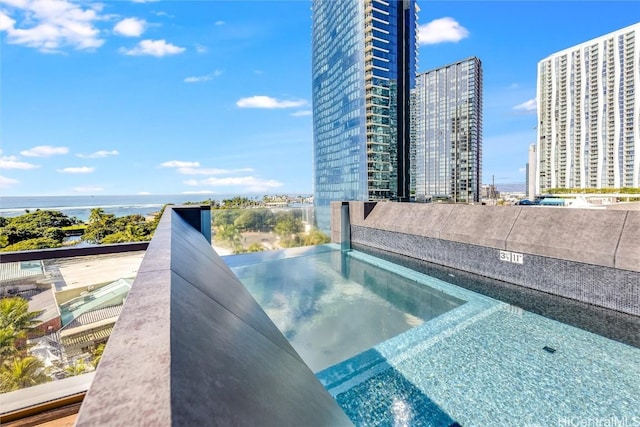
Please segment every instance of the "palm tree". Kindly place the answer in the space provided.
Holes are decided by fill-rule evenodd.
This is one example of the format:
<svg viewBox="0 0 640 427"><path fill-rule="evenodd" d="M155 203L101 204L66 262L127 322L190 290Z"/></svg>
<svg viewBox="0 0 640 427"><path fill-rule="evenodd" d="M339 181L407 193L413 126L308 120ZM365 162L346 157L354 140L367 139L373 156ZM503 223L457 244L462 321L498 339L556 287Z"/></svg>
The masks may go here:
<svg viewBox="0 0 640 427"><path fill-rule="evenodd" d="M2 329L10 327L19 332L26 331L34 327L38 323L32 319L36 318L41 312L30 312L29 309L28 301L21 297L8 298L0 299L0 328Z"/></svg>
<svg viewBox="0 0 640 427"><path fill-rule="evenodd" d="M35 385L51 381L51 378L47 375L42 361L32 355L20 358L15 358L5 361L0 368L0 392L8 392Z"/></svg>
<svg viewBox="0 0 640 427"><path fill-rule="evenodd" d="M81 359L72 365L66 367L65 370L68 376L74 376L82 374L86 372L87 372L87 367L82 359Z"/></svg>
<svg viewBox="0 0 640 427"><path fill-rule="evenodd" d="M0 328L0 360L4 360L4 359L16 354L18 350L17 349L15 343L16 339L18 338L18 334L13 327L7 327L5 328Z"/></svg>
<svg viewBox="0 0 640 427"><path fill-rule="evenodd" d="M225 225L220 225L216 231L215 236L215 240L226 242L230 245L232 249L237 250L242 248L242 236L240 232L236 226L232 224L223 224Z"/></svg>
<svg viewBox="0 0 640 427"><path fill-rule="evenodd" d="M92 361L94 368L98 368L97 367L101 359L104 352L105 346L106 348L106 343L102 343L97 346L92 355L94 357Z"/></svg>

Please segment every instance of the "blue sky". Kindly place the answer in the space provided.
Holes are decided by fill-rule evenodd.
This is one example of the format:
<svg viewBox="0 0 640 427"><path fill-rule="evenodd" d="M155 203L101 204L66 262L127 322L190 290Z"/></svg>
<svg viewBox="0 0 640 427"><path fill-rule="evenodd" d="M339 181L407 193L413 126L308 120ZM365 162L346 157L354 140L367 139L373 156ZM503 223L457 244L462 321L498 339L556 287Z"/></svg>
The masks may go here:
<svg viewBox="0 0 640 427"><path fill-rule="evenodd" d="M0 194L7 196L107 194L179 194L310 193L312 189L312 131L310 65L311 1L136 1L0 0ZM484 99L483 183L523 183L528 145L536 141L535 91L537 62L552 53L640 21L640 1L447 1L418 1L420 30L419 71L425 71L474 55L483 61Z"/></svg>

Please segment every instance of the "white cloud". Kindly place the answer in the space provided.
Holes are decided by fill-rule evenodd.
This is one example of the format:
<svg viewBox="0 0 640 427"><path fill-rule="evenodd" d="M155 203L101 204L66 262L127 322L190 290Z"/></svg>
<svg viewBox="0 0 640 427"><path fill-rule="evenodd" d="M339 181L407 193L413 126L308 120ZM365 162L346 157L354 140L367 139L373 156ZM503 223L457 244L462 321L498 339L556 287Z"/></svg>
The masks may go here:
<svg viewBox="0 0 640 427"><path fill-rule="evenodd" d="M251 168L229 169L205 168L179 167L176 172L187 175L220 175L238 173L248 172L252 172L254 170Z"/></svg>
<svg viewBox="0 0 640 427"><path fill-rule="evenodd" d="M145 31L146 21L141 19L135 18L127 18L120 21L114 26L113 30L116 34L128 37L138 37Z"/></svg>
<svg viewBox="0 0 640 427"><path fill-rule="evenodd" d="M141 195L150 195L153 193L149 192L141 191L143 192L139 192L136 194Z"/></svg>
<svg viewBox="0 0 640 427"><path fill-rule="evenodd" d="M443 18L436 19L426 24L419 26L418 31L419 44L427 45L432 44L436 44L446 42L457 42L469 36L469 31L452 18L450 17L445 17Z"/></svg>
<svg viewBox="0 0 640 427"><path fill-rule="evenodd" d="M100 150L93 153L87 154L76 154L77 157L82 158L104 158L110 156L115 156L120 154L117 150L110 150L112 151L104 150Z"/></svg>
<svg viewBox="0 0 640 427"><path fill-rule="evenodd" d="M158 1L160 0L131 0L132 2L137 3L149 3Z"/></svg>
<svg viewBox="0 0 640 427"><path fill-rule="evenodd" d="M55 155L67 154L69 150L67 147L56 147L45 145L47 146L37 146L30 149L19 152L24 156L29 157L47 157Z"/></svg>
<svg viewBox="0 0 640 427"><path fill-rule="evenodd" d="M73 191L77 193L85 193L83 194L90 193L96 193L101 192L105 189L104 188L97 186L79 186L81 187L77 187L73 188Z"/></svg>
<svg viewBox="0 0 640 427"><path fill-rule="evenodd" d="M205 53L209 50L208 49L206 46L198 44L197 43L195 47L198 54L199 53Z"/></svg>
<svg viewBox="0 0 640 427"><path fill-rule="evenodd" d="M185 48L170 44L163 40L153 40L147 39L139 42L135 47L130 49L120 48L120 52L126 55L137 56L147 55L151 56L162 57L168 55L180 54L186 50Z"/></svg>
<svg viewBox="0 0 640 427"><path fill-rule="evenodd" d="M21 15L22 18L16 27L17 20L0 11L0 30L7 32L7 42L34 48L46 53L60 53L64 47L70 47L79 50L92 50L104 45L104 40L100 38L100 31L94 26L94 22L103 19L98 13L102 5L96 4L85 6L66 0L25 0L21 1L9 0L2 1L12 8L12 14Z"/></svg>
<svg viewBox="0 0 640 427"><path fill-rule="evenodd" d="M13 28L16 21L11 18L5 14L1 12L0 13L0 31L5 31Z"/></svg>
<svg viewBox="0 0 640 427"><path fill-rule="evenodd" d="M160 163L160 167L177 168L196 168L200 166L199 162L191 162L185 161L171 160L173 161L168 161L161 164Z"/></svg>
<svg viewBox="0 0 640 427"><path fill-rule="evenodd" d="M250 176L244 177L209 178L202 180L188 180L184 181L184 184L192 186L198 185L203 186L232 187L239 187L248 192L257 192L266 191L283 186L283 183L275 180L266 180Z"/></svg>
<svg viewBox="0 0 640 427"><path fill-rule="evenodd" d="M303 110L299 111L291 113L291 116L297 117L304 116L310 116L312 115L312 111L310 110Z"/></svg>
<svg viewBox="0 0 640 427"><path fill-rule="evenodd" d="M531 111L536 111L537 107L537 103L536 98L534 98L517 105L512 108L516 110Z"/></svg>
<svg viewBox="0 0 640 427"><path fill-rule="evenodd" d="M225 25L225 21L220 20L216 20L218 21L215 21L214 25L216 26L220 26Z"/></svg>
<svg viewBox="0 0 640 427"><path fill-rule="evenodd" d="M13 156L5 156L0 158L0 169L13 169L28 170L38 168L41 166L25 162L18 161L17 157Z"/></svg>
<svg viewBox="0 0 640 427"><path fill-rule="evenodd" d="M223 71L219 70L215 70L214 72L201 76L194 76L185 78L184 81L186 83L196 83L208 81L223 74Z"/></svg>
<svg viewBox="0 0 640 427"><path fill-rule="evenodd" d="M0 189L4 189L9 188L19 183L19 181L14 179L5 177L0 175Z"/></svg>
<svg viewBox="0 0 640 427"><path fill-rule="evenodd" d="M254 97L242 98L236 102L236 105L241 108L263 108L267 109L290 108L305 106L307 102L303 100L280 100L267 96L252 96Z"/></svg>
<svg viewBox="0 0 640 427"><path fill-rule="evenodd" d="M93 167L88 167L85 166L81 167L69 167L57 170L58 172L63 173L80 174L91 173L96 169Z"/></svg>
<svg viewBox="0 0 640 427"><path fill-rule="evenodd" d="M526 167L522 167L518 169L518 172L522 174L526 173Z"/></svg>
<svg viewBox="0 0 640 427"><path fill-rule="evenodd" d="M185 191L180 194L192 194L196 195L199 194L203 194L207 195L208 194L214 194L216 193L210 190L201 190L197 191Z"/></svg>

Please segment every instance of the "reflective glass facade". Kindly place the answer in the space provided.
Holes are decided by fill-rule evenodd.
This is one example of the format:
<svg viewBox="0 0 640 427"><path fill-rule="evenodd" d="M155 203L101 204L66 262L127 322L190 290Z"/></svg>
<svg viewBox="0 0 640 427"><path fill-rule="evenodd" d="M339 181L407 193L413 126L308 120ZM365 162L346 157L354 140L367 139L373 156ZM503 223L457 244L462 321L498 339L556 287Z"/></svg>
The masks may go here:
<svg viewBox="0 0 640 427"><path fill-rule="evenodd" d="M416 6L413 0L388 1L376 0L314 0L312 6L312 62L314 141L314 202L317 208L318 223L323 222L323 212L332 200L409 200L409 94L415 83L417 42L416 23Z"/></svg>
<svg viewBox="0 0 640 427"><path fill-rule="evenodd" d="M482 73L481 61L477 58L473 57L468 59L436 69L418 75L413 101L413 134L415 146L412 150L412 169L414 176L416 201L445 200L455 202L468 203L479 202L482 171Z"/></svg>

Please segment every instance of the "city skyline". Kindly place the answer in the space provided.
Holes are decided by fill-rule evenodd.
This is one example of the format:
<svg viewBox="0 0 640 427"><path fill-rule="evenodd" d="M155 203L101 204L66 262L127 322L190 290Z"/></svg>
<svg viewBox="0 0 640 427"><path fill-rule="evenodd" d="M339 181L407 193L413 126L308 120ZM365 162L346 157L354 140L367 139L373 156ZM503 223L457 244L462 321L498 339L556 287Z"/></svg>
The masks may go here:
<svg viewBox="0 0 640 427"><path fill-rule="evenodd" d="M33 0L0 0L1 110L0 190L3 196L98 194L180 194L311 193L313 179L311 97L311 3L306 1L202 2L143 1L98 3L44 2ZM524 188L528 146L536 141L535 99L537 62L553 53L638 22L640 4L633 2L528 2L419 2L420 36L418 73L472 56L480 57L484 70L483 183L522 183Z"/></svg>

